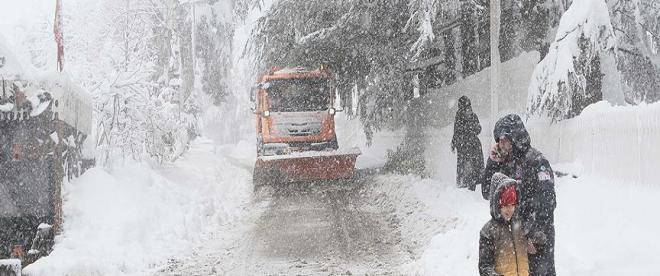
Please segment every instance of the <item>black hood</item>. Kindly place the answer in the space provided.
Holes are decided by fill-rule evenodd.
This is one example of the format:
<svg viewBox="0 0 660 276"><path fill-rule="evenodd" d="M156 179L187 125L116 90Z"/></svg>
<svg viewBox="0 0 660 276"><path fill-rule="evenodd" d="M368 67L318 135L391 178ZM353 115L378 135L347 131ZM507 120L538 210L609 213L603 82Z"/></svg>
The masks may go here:
<svg viewBox="0 0 660 276"><path fill-rule="evenodd" d="M517 181L503 174L498 172L492 175L491 181L490 202L490 209L491 217L496 220L504 220L501 216L498 203L500 195L505 187L511 185L516 185Z"/></svg>
<svg viewBox="0 0 660 276"><path fill-rule="evenodd" d="M530 147L531 141L529 134L526 129L522 120L518 115L514 114L510 114L503 117L496 122L494 129L494 136L496 143L500 137L505 136L509 138L512 142L513 146L513 152L515 156L521 156L525 154Z"/></svg>
<svg viewBox="0 0 660 276"><path fill-rule="evenodd" d="M470 100L467 96L463 96L459 98L458 102L457 117L459 116L463 116L468 115L473 113Z"/></svg>
<svg viewBox="0 0 660 276"><path fill-rule="evenodd" d="M463 96L459 98L458 105L458 109L460 110L471 109L471 103L470 99L466 96Z"/></svg>

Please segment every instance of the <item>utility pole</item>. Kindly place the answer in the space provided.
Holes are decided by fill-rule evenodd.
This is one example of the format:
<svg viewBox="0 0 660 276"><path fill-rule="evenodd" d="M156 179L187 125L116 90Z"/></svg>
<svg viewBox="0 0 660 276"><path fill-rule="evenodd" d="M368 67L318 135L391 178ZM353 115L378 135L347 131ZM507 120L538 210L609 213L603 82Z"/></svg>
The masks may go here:
<svg viewBox="0 0 660 276"><path fill-rule="evenodd" d="M491 126L494 127L498 114L498 99L500 84L499 80L500 76L500 56L499 47L500 25L501 9L500 0L490 0L490 60L491 64L490 69L490 88L491 110Z"/></svg>
<svg viewBox="0 0 660 276"><path fill-rule="evenodd" d="M63 35L62 30L61 6L61 0L56 0L56 7L55 12L54 27L53 29L55 41L57 45L57 68L61 73L63 69L64 55Z"/></svg>

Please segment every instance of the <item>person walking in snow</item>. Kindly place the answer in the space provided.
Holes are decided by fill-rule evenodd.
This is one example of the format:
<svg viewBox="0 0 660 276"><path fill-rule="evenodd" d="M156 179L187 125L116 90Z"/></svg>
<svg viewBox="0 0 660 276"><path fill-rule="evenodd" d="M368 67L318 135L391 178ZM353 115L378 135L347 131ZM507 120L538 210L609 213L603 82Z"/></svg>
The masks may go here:
<svg viewBox="0 0 660 276"><path fill-rule="evenodd" d="M556 276L554 258L555 239L554 216L554 211L556 207L556 197L554 185L554 174L548 161L543 154L531 146L531 139L520 117L514 114L509 114L497 121L494 128L494 137L496 142L491 149L482 180L482 194L486 200L496 187L489 187L491 177L497 172L511 176L520 183L518 187L519 195L519 201L517 214L520 218L528 243L530 276Z"/></svg>
<svg viewBox="0 0 660 276"><path fill-rule="evenodd" d="M482 145L478 137L482 129L477 115L473 112L469 98L466 96L461 96L458 102L458 109L455 117L454 132L451 144L451 148L452 152L457 152L457 165L456 180L458 188L467 188L474 191L484 166L484 161L482 149Z"/></svg>
<svg viewBox="0 0 660 276"><path fill-rule="evenodd" d="M492 276L496 275L511 276L529 276L527 248L527 241L520 223L517 219L513 217L516 207L517 198L516 185L516 181L500 173L494 173L490 186L495 187L490 197L490 210L491 218L483 227L480 232L479 247L479 263L478 261L479 273L482 276Z"/></svg>

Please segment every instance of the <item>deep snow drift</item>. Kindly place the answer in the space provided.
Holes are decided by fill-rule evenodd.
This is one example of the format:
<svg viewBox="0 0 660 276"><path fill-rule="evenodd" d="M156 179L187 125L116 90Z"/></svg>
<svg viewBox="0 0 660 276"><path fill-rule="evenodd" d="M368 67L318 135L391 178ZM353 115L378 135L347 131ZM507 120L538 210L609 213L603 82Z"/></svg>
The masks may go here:
<svg viewBox="0 0 660 276"><path fill-rule="evenodd" d="M56 244L51 255L38 261L23 271L32 275L142 275L159 269L168 259L186 255L194 248L205 242L210 233L220 232L236 223L246 211L245 207L252 191L250 166L252 150L243 150L242 146L224 147L216 146L212 141L201 138L194 141L190 151L181 159L170 166L160 168L146 164L129 163L117 165L111 170L93 168L77 179L63 187L64 207L64 218L63 233L57 237Z"/></svg>

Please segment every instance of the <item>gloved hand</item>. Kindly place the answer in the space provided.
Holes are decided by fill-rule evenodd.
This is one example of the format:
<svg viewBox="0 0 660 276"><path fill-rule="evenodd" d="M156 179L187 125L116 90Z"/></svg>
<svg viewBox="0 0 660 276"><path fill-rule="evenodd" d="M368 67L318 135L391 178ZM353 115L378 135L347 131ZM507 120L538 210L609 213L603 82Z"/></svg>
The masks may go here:
<svg viewBox="0 0 660 276"><path fill-rule="evenodd" d="M534 244L539 245L545 245L547 242L547 237L544 233L540 231L536 231L529 236L529 238Z"/></svg>
<svg viewBox="0 0 660 276"><path fill-rule="evenodd" d="M527 253L533 255L537 253L537 249L536 248L532 242L533 241L529 240L527 242Z"/></svg>
<svg viewBox="0 0 660 276"><path fill-rule="evenodd" d="M547 242L547 237L544 233L540 231L535 231L537 232L531 233L528 237L528 253L531 254L535 254L540 250L542 250L542 248Z"/></svg>

